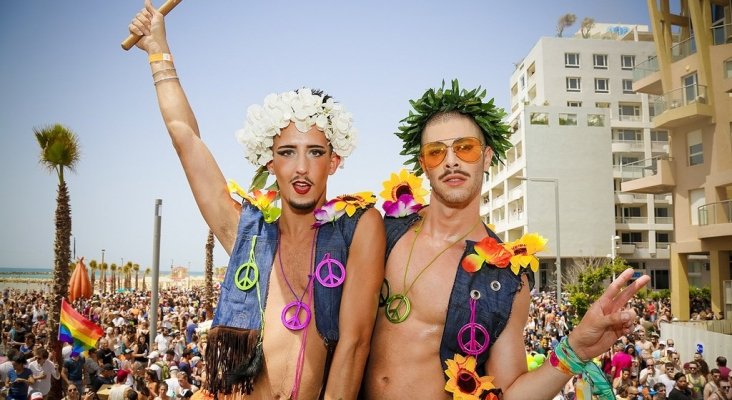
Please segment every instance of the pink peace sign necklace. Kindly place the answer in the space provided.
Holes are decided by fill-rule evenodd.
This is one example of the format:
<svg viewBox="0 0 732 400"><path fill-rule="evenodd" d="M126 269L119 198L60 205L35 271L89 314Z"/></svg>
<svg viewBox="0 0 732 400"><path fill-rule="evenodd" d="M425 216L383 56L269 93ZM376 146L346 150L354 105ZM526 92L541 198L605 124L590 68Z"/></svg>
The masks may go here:
<svg viewBox="0 0 732 400"><path fill-rule="evenodd" d="M459 330L457 338L460 349L466 354L476 357L486 351L490 342L490 337L486 328L482 325L475 322L476 318L476 303L480 298L480 294L476 289L470 292L470 298L469 302L470 308L470 318L469 323L466 324ZM470 335L466 343L464 336L466 332Z"/></svg>
<svg viewBox="0 0 732 400"><path fill-rule="evenodd" d="M298 297L286 276L282 259L281 245L282 239L278 240L278 255L280 268L284 281L295 299L284 307L281 314L281 321L286 328L290 330L301 330L308 326L312 313L310 307L303 300L313 282L314 276L313 270L315 247L318 230L316 229L311 246L310 269L308 275L308 282L301 296ZM304 320L301 320L301 313L304 313ZM313 298L310 295L308 302Z"/></svg>

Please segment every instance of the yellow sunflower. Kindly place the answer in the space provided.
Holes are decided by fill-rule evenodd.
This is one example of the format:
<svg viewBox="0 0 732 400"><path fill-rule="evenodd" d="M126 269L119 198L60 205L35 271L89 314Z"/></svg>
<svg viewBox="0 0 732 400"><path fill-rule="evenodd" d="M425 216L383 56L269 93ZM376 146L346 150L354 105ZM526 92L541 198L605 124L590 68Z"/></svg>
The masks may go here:
<svg viewBox="0 0 732 400"><path fill-rule="evenodd" d="M465 357L457 353L454 358L446 360L447 368L444 372L449 378L445 386L445 390L453 394L453 400L479 400L484 391L494 389L495 387L492 382L494 378L491 376L480 377L475 371L476 365L476 359L472 356Z"/></svg>
<svg viewBox="0 0 732 400"><path fill-rule="evenodd" d="M535 273L538 269L540 263L535 255L536 253L544 250L547 242L547 239L536 233L529 233L524 235L518 240L505 244L506 249L510 251L513 255L510 260L511 264L511 270L518 276L521 267L525 268L530 267Z"/></svg>
<svg viewBox="0 0 732 400"><path fill-rule="evenodd" d="M339 196L332 200L336 212L344 210L349 217L353 216L353 215L358 208L365 208L375 203L376 201L375 195L371 192L360 192L353 194Z"/></svg>
<svg viewBox="0 0 732 400"><path fill-rule="evenodd" d="M406 194L411 194L415 201L420 204L424 204L425 202L424 196L430 193L422 187L422 178L410 173L406 169L402 169L398 174L392 172L389 180L383 182L384 190L379 194L384 200L394 202L398 201L400 196Z"/></svg>

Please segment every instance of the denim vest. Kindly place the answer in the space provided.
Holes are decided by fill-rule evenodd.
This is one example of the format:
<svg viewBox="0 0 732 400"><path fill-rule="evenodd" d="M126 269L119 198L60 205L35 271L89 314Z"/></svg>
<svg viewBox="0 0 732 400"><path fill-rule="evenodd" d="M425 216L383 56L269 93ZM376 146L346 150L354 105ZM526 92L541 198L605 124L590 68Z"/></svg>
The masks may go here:
<svg viewBox="0 0 732 400"><path fill-rule="evenodd" d="M448 309L440 347L440 357L443 368L447 359L452 359L456 353L465 355L459 347L457 337L461 328L470 321L470 305L471 291L476 290L480 295L480 299L476 303L476 317L475 322L486 328L490 336L490 341L487 349L477 356L476 372L481 375L485 375L484 365L487 359L490 348L497 339L505 327L509 319L515 294L522 288L521 275L516 275L508 268L501 268L488 264L475 273L466 272L460 265L463 258L472 253L475 242L466 239L465 251L457 264L457 270L448 305ZM397 242L421 216L416 213L402 218L392 218L388 217L384 219L387 239L386 255L387 259ZM500 243L501 241L489 228L485 227L487 233ZM467 339L467 331L463 338ZM522 268L522 273L528 271Z"/></svg>
<svg viewBox="0 0 732 400"><path fill-rule="evenodd" d="M244 329L261 329L261 323L256 286L246 291L239 289L235 283L237 268L248 260L253 239L255 243L254 255L259 272L258 284L264 309L266 303L270 276L278 244L278 225L265 223L261 211L247 202L243 203L236 241L233 247L225 277L221 287L221 294L211 327L222 326ZM316 243L315 267L329 254L331 259L335 259L346 265L350 245L359 219L365 210L359 208L351 218L345 215L333 222L319 227ZM343 284L333 288L324 287L314 279L314 301L316 326L321 336L328 342L336 342L339 337L339 317L340 303Z"/></svg>

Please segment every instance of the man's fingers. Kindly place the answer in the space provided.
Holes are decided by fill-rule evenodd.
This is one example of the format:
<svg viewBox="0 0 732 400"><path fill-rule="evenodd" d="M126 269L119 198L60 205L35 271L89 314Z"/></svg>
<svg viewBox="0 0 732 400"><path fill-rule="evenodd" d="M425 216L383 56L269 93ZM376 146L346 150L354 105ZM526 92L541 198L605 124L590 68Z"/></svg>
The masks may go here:
<svg viewBox="0 0 732 400"><path fill-rule="evenodd" d="M152 14L154 14L156 10L152 4L151 0L145 0L145 9L151 13Z"/></svg>
<svg viewBox="0 0 732 400"><path fill-rule="evenodd" d="M623 308L628 301L642 288L647 284L650 279L647 275L643 275L632 283L632 284L624 288L613 301L616 309Z"/></svg>
<svg viewBox="0 0 732 400"><path fill-rule="evenodd" d="M608 288L605 292L601 297L603 298L607 298L607 300L612 301L625 286L627 281L632 277L633 272L633 268L629 268L624 271L610 284Z"/></svg>
<svg viewBox="0 0 732 400"><path fill-rule="evenodd" d="M129 31L133 34L140 36L144 36L144 34L140 28L133 23L130 23L128 27Z"/></svg>

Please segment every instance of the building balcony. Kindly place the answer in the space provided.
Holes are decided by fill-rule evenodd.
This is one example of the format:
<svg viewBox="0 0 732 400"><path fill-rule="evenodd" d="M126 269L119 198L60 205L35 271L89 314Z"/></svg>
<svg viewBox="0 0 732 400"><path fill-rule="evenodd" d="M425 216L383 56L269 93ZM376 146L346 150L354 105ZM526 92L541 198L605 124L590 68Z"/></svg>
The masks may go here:
<svg viewBox="0 0 732 400"><path fill-rule="evenodd" d="M732 199L719 202L711 203L700 206L698 210L699 224L698 235L700 239L723 237L728 236L732 237Z"/></svg>
<svg viewBox="0 0 732 400"><path fill-rule="evenodd" d="M654 113L655 117L652 121L654 128L674 128L693 123L697 123L714 117L714 108L707 103L707 87L703 85L690 85L664 93L662 96L657 96L653 101Z"/></svg>
<svg viewBox="0 0 732 400"><path fill-rule="evenodd" d="M487 216L490 212L490 203L480 204L480 216Z"/></svg>
<svg viewBox="0 0 732 400"><path fill-rule="evenodd" d="M633 89L635 92L661 95L663 91L660 70L657 57L654 56L643 62L636 65L633 72Z"/></svg>
<svg viewBox="0 0 732 400"><path fill-rule="evenodd" d="M628 193L616 191L614 195L616 205L617 204L624 204L633 203L634 201L634 196L632 193Z"/></svg>
<svg viewBox="0 0 732 400"><path fill-rule="evenodd" d="M616 225L617 229L628 230L626 229L643 230L648 229L649 217L616 217Z"/></svg>
<svg viewBox="0 0 732 400"><path fill-rule="evenodd" d="M524 193L522 186L518 186L508 191L508 200L509 202L514 201L523 197Z"/></svg>
<svg viewBox="0 0 732 400"><path fill-rule="evenodd" d="M669 192L664 194L658 194L654 195L654 202L657 203L661 203L672 204L672 196Z"/></svg>
<svg viewBox="0 0 732 400"><path fill-rule="evenodd" d="M657 243L656 246L656 258L669 258L670 256L670 251L669 244L667 243Z"/></svg>
<svg viewBox="0 0 732 400"><path fill-rule="evenodd" d="M660 152L667 153L669 152L669 142L653 141L651 143L651 151L656 153Z"/></svg>
<svg viewBox="0 0 732 400"><path fill-rule="evenodd" d="M637 140L613 140L611 145L613 153L640 152L644 152L644 145L643 141Z"/></svg>
<svg viewBox="0 0 732 400"><path fill-rule="evenodd" d="M626 192L654 194L671 193L675 185L675 180L673 170L673 159L664 155L620 166L623 181L621 183L621 191ZM626 174L631 177L633 178L626 178Z"/></svg>
<svg viewBox="0 0 732 400"><path fill-rule="evenodd" d="M732 43L732 24L726 24L722 25L718 25L711 28L712 32L712 37L713 45L721 45L728 44Z"/></svg>
<svg viewBox="0 0 732 400"><path fill-rule="evenodd" d="M618 254L632 254L635 252L636 248L636 244L634 243L621 243L618 247Z"/></svg>
<svg viewBox="0 0 732 400"><path fill-rule="evenodd" d="M505 195L501 195L492 199L492 206L493 208L497 208L502 207L505 203Z"/></svg>
<svg viewBox="0 0 732 400"><path fill-rule="evenodd" d="M655 217L654 222L655 224L654 229L659 230L673 230L673 217Z"/></svg>

